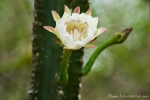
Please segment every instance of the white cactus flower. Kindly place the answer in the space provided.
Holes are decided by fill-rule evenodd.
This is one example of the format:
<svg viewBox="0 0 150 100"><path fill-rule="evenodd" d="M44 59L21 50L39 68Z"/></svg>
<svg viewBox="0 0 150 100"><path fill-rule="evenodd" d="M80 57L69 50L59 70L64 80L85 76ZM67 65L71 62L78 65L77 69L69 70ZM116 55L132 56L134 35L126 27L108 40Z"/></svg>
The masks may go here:
<svg viewBox="0 0 150 100"><path fill-rule="evenodd" d="M65 11L62 17L62 19L56 12L52 10L52 14L54 19L56 22L56 27L54 28L50 26L44 26L45 29L55 34L59 40L55 40L56 43L61 44L64 46L64 49L69 49L74 50L79 49L83 47L94 47L94 45L88 43L94 39L100 34L107 30L108 29L104 27L97 29L98 17L93 17L91 16L91 12L90 8L86 13L81 13L80 15L80 8L79 6L75 8L74 12L71 15L71 12L67 6L65 6Z"/></svg>

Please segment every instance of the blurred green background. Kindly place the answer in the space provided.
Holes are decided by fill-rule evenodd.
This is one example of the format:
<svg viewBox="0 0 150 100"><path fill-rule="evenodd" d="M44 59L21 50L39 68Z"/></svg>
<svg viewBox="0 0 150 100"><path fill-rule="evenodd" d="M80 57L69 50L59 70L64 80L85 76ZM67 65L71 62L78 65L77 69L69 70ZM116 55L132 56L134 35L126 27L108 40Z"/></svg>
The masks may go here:
<svg viewBox="0 0 150 100"><path fill-rule="evenodd" d="M111 37L117 30L121 30L129 27L133 27L133 31L128 38L123 44L110 47L103 52L96 61L93 68L92 72L82 79L83 85L81 89L82 100L119 100L108 96L113 95L138 95L142 96L145 95L149 96L148 100L150 99L150 40L150 7L146 1L147 0L91 0L91 4L92 12L93 16L99 16L99 23L98 27L107 27L108 31L100 35L94 43L96 45L100 45L104 41ZM33 9L34 2L31 0L0 0L0 100L27 100L28 96L27 95L30 83L31 69L31 55L32 57L31 48L31 43L30 39L32 35ZM84 62L86 62L90 56L94 49L85 49ZM136 98L133 100L145 100L145 98ZM123 100L127 100L130 98L119 98Z"/></svg>

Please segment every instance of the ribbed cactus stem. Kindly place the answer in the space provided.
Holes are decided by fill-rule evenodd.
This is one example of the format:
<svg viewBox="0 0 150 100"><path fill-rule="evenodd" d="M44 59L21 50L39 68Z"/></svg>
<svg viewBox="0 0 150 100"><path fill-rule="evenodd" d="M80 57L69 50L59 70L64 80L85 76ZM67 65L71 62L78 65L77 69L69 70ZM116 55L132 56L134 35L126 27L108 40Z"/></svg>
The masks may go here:
<svg viewBox="0 0 150 100"><path fill-rule="evenodd" d="M33 35L32 39L33 41L32 43L33 47L32 51L33 55L32 63L33 61L32 75L30 89L28 92L29 93L29 97L28 100L57 100L58 95L57 92L58 85L56 75L57 77L59 66L60 68L61 61L60 57L62 54L62 49L59 47L60 46L55 44L53 39L56 38L52 33L50 33L43 28L43 26L47 26L46 25L55 27L55 23L52 16L51 11L52 10L56 10L57 5L57 1L55 0L34 0L34 14L33 31Z"/></svg>

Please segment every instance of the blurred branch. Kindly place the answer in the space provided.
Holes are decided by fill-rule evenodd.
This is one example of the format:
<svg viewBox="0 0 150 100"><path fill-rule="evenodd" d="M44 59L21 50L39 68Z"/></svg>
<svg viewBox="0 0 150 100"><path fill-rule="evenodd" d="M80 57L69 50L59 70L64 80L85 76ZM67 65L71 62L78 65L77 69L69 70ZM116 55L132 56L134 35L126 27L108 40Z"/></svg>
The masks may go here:
<svg viewBox="0 0 150 100"><path fill-rule="evenodd" d="M150 0L144 0L145 3L149 6L150 6Z"/></svg>

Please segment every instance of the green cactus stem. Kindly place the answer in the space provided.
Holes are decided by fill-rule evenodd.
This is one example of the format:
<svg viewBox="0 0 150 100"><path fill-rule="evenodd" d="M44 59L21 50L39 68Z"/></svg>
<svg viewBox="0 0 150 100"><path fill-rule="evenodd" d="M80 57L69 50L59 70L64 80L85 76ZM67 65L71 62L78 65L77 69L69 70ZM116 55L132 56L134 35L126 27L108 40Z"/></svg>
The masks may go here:
<svg viewBox="0 0 150 100"><path fill-rule="evenodd" d="M82 70L82 75L85 76L86 75L90 72L93 65L96 59L103 50L110 46L111 46L115 44L119 44L125 41L129 34L132 30L132 28L128 28L120 32L116 32L114 36L113 36L105 42L100 45L94 52L88 61L85 66Z"/></svg>
<svg viewBox="0 0 150 100"><path fill-rule="evenodd" d="M58 74L58 70L60 66L61 62L61 58L60 57L62 54L62 48L60 48L60 46L55 44L53 39L56 38L52 33L50 33L43 28L43 26L47 25L48 26L55 26L55 23L51 13L51 10L56 10L57 12L57 0L34 0L34 14L33 33L32 42L33 50L32 48L33 56L32 62L33 64L32 71L32 75L31 80L30 89L28 92L29 96L28 100L57 100L58 96L57 87L58 89L58 81L56 77Z"/></svg>

